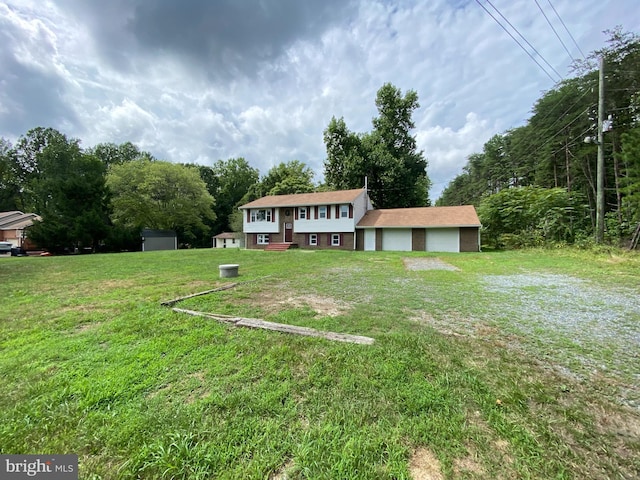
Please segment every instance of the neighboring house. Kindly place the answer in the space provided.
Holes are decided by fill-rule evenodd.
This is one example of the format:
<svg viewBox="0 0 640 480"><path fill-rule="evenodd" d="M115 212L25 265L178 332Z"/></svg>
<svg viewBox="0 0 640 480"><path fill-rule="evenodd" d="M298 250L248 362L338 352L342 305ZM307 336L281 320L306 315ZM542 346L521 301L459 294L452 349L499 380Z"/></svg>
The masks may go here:
<svg viewBox="0 0 640 480"><path fill-rule="evenodd" d="M464 206L428 207L369 210L357 225L357 243L360 249L366 250L452 252L480 252L480 229L481 225L475 209L471 204Z"/></svg>
<svg viewBox="0 0 640 480"><path fill-rule="evenodd" d="M142 251L171 250L176 250L178 246L177 243L177 236L175 232L170 230L163 230L143 229L141 234L142 238Z"/></svg>
<svg viewBox="0 0 640 480"><path fill-rule="evenodd" d="M243 213L243 227L246 248L280 249L279 246L295 246L311 249L383 250L392 251L475 252L480 251L480 222L473 206L404 208L374 210L365 189L288 195L266 196L239 207Z"/></svg>
<svg viewBox="0 0 640 480"><path fill-rule="evenodd" d="M341 249L352 250L356 248L355 240L356 224L372 206L365 189L350 190L284 195L266 196L239 207L243 214L243 227L246 249L265 248L275 244L296 246L313 249Z"/></svg>
<svg viewBox="0 0 640 480"><path fill-rule="evenodd" d="M33 213L25 213L18 211L11 211L7 212L0 212L0 241L9 242L15 247L20 247L27 251L36 247L28 241L27 230L32 225L35 220L40 221L41 217Z"/></svg>
<svg viewBox="0 0 640 480"><path fill-rule="evenodd" d="M238 248L242 247L243 242L237 233L229 232L223 232L213 237L213 248Z"/></svg>

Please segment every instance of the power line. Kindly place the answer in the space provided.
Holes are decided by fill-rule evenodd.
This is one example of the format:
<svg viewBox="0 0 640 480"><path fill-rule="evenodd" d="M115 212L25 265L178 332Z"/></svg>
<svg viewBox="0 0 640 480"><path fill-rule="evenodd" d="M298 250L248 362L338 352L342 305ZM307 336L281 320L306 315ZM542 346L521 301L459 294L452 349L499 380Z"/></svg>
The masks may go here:
<svg viewBox="0 0 640 480"><path fill-rule="evenodd" d="M551 80L551 81L555 83L558 81L552 77L549 73L536 59L512 34L479 0L475 0L481 7L520 47L540 68ZM504 18L497 8L488 1L489 4ZM558 76L561 80L563 78L552 66L552 69ZM536 51L537 54L542 58L543 58L540 54ZM512 26L516 32L518 31ZM522 36L519 32L517 33ZM544 60L547 64L546 60Z"/></svg>
<svg viewBox="0 0 640 480"><path fill-rule="evenodd" d="M582 95L576 100L574 104L570 107L555 120L549 127L550 131L554 127L556 123L557 123L573 110L575 106L579 104L582 99L589 93L590 93L589 89L585 89ZM595 106L595 104L592 104L586 108L588 109ZM542 123L547 117L547 115L540 120ZM560 105L560 100L559 102L555 105ZM561 130L567 126L566 124Z"/></svg>
<svg viewBox="0 0 640 480"><path fill-rule="evenodd" d="M545 146L552 141L552 140L563 132L563 130L570 126L578 120L583 114L588 112L594 105L591 105L586 108L578 113L578 114L572 121L565 125L553 135L548 137L544 143L543 143L533 152L534 154Z"/></svg>
<svg viewBox="0 0 640 480"><path fill-rule="evenodd" d="M544 11L537 0L534 0L540 11L544 17L554 33L560 42L571 59L573 61L575 61L571 53L561 38L552 24Z"/></svg>
<svg viewBox="0 0 640 480"><path fill-rule="evenodd" d="M563 113L553 122L549 128L552 129L555 124L562 118L572 110L587 94L591 93L591 89L585 88L581 96L577 99L575 103ZM560 106L565 98L569 95L568 91L567 89L560 99L558 99L556 104L552 107L546 115L539 119L539 122L544 122L555 110L555 108Z"/></svg>
<svg viewBox="0 0 640 480"><path fill-rule="evenodd" d="M552 6L551 0L547 0L552 9L563 26L565 30L582 56L582 58L586 58L585 54L583 52L571 33L568 29L564 22L553 5Z"/></svg>
<svg viewBox="0 0 640 480"><path fill-rule="evenodd" d="M567 141L566 145L564 145L558 149L550 153L550 155L554 155L564 150L566 149L564 148L572 147L579 144L584 141L584 135L589 132L593 128L589 127L586 129L581 133L575 136L568 141Z"/></svg>
<svg viewBox="0 0 640 480"><path fill-rule="evenodd" d="M541 145L538 146L531 154L535 154L550 142L554 138L561 134L566 128L576 122L581 115L595 106L595 104L591 104L580 112L576 118L569 123L563 126L558 130ZM564 118L573 110L590 91L590 89L585 89L582 95L565 111L547 128L551 131L557 123ZM561 101L568 95L566 93L549 111L545 116L540 119L540 123L547 119L555 109L557 107L561 105ZM517 143L511 144L510 149L513 150L521 146L525 140L521 140Z"/></svg>
<svg viewBox="0 0 640 480"><path fill-rule="evenodd" d="M490 0L487 0L487 2L507 23L528 45L546 64L548 66L562 79L563 77L537 50L519 31L500 11L499 9L492 4Z"/></svg>

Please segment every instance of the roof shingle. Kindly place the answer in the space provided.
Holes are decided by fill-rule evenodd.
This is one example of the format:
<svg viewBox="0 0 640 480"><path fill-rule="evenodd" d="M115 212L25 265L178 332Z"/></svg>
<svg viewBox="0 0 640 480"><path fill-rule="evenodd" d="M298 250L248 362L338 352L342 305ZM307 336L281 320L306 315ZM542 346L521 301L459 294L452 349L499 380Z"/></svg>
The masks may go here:
<svg viewBox="0 0 640 480"><path fill-rule="evenodd" d="M445 227L480 227L481 225L474 206L470 205L463 206L429 207L387 209L370 210L365 215L358 223L357 228L372 227L403 228Z"/></svg>
<svg viewBox="0 0 640 480"><path fill-rule="evenodd" d="M269 207L290 207L314 205L326 205L352 203L360 195L364 193L365 189L347 190L296 194L284 195L274 195L266 196L248 203L239 207L240 209Z"/></svg>
<svg viewBox="0 0 640 480"><path fill-rule="evenodd" d="M32 225L35 220L41 221L41 217L33 213L23 213L19 211L11 211L9 212L0 212L0 230L21 230Z"/></svg>

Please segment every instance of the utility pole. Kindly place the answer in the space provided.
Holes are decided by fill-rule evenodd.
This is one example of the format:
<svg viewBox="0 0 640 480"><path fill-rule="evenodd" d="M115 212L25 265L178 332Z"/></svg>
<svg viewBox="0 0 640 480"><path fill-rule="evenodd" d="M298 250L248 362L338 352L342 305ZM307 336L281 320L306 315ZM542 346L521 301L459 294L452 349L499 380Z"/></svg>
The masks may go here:
<svg viewBox="0 0 640 480"><path fill-rule="evenodd" d="M599 91L598 108L597 131L597 145L598 149L597 156L597 181L596 204L596 232L595 239L596 243L600 244L604 242L604 224L605 202L604 188L605 178L603 135L604 109L604 59L600 56L599 65Z"/></svg>

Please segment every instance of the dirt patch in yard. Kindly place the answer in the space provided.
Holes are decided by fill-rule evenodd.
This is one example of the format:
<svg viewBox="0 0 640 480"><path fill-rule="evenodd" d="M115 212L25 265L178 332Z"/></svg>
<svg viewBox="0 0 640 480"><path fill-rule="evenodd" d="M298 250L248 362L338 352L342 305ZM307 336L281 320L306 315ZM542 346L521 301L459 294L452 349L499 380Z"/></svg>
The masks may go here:
<svg viewBox="0 0 640 480"><path fill-rule="evenodd" d="M441 470L440 462L431 450L422 446L421 448L416 449L410 459L409 466L409 470L413 480L445 480Z"/></svg>
<svg viewBox="0 0 640 480"><path fill-rule="evenodd" d="M403 258L403 263L406 269L411 271L430 270L439 270L458 271L458 268L438 258L430 258Z"/></svg>
<svg viewBox="0 0 640 480"><path fill-rule="evenodd" d="M464 475L472 475L472 477L482 477L486 474L484 467L477 461L476 456L474 452L467 456L462 458L458 458L454 460L453 465L454 474L456 478L464 478L463 474Z"/></svg>
<svg viewBox="0 0 640 480"><path fill-rule="evenodd" d="M321 315L333 317L340 315L351 308L348 304L336 300L330 297L326 297L315 295L306 295L302 296L292 297L278 303L291 307L301 307L308 306L319 314Z"/></svg>
<svg viewBox="0 0 640 480"><path fill-rule="evenodd" d="M320 315L324 316L335 317L344 314L352 308L350 304L335 299L331 297L317 295L313 294L293 296L284 299L275 291L265 291L252 294L249 298L242 301L253 304L258 304L266 308L269 313L278 313L287 309L308 307Z"/></svg>
<svg viewBox="0 0 640 480"><path fill-rule="evenodd" d="M286 464L281 467L278 471L270 475L269 480L285 480L290 479L289 474L293 469L295 464L294 464L293 460L289 460Z"/></svg>
<svg viewBox="0 0 640 480"><path fill-rule="evenodd" d="M103 322L92 322L88 323L81 324L75 329L75 333L83 333L88 331L93 330L101 326Z"/></svg>

